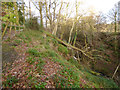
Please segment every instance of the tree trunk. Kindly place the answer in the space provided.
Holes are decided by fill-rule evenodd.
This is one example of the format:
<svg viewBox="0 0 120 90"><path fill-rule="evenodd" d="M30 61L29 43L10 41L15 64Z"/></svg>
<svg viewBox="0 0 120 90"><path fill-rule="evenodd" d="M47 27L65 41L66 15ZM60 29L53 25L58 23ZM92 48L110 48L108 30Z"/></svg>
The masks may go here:
<svg viewBox="0 0 120 90"><path fill-rule="evenodd" d="M24 5L24 0L22 4L23 12L23 26L25 29L25 11L24 8L25 10Z"/></svg>
<svg viewBox="0 0 120 90"><path fill-rule="evenodd" d="M10 22L10 26L9 37L11 34L12 26L12 22Z"/></svg>
<svg viewBox="0 0 120 90"><path fill-rule="evenodd" d="M16 16L16 24L19 25L19 20L18 9L17 4L18 3L14 2L14 6L15 10L14 12Z"/></svg>
<svg viewBox="0 0 120 90"><path fill-rule="evenodd" d="M72 28L71 28L69 37L68 44L70 44L71 40L71 38L74 27L75 22L73 22Z"/></svg>
<svg viewBox="0 0 120 90"><path fill-rule="evenodd" d="M46 12L46 29L47 27L47 20L48 14L47 5L47 1L45 0L45 4Z"/></svg>
<svg viewBox="0 0 120 90"><path fill-rule="evenodd" d="M120 32L120 20L118 23L118 32Z"/></svg>
<svg viewBox="0 0 120 90"><path fill-rule="evenodd" d="M75 25L75 30L76 30L74 39L73 44L74 47L76 42L77 36L77 28L76 24L78 15L78 5L77 0L75 2L76 8L76 12Z"/></svg>
<svg viewBox="0 0 120 90"><path fill-rule="evenodd" d="M39 2L39 6L40 10L39 13L40 11L40 26L43 27L43 22L42 9L42 2Z"/></svg>
<svg viewBox="0 0 120 90"><path fill-rule="evenodd" d="M29 12L30 20L32 18L31 13L31 9L30 0L29 3Z"/></svg>
<svg viewBox="0 0 120 90"><path fill-rule="evenodd" d="M54 3L55 7L52 9L54 10L53 15L53 23L55 20L56 12L56 0L54 0Z"/></svg>
<svg viewBox="0 0 120 90"><path fill-rule="evenodd" d="M116 36L117 30L117 18L116 20L117 16L117 12L115 12L115 18L114 16L115 20L115 53L117 50L117 41L116 37L118 36Z"/></svg>
<svg viewBox="0 0 120 90"><path fill-rule="evenodd" d="M58 23L56 23L55 27L52 34L55 35L56 35L57 31Z"/></svg>
<svg viewBox="0 0 120 90"><path fill-rule="evenodd" d="M7 28L8 27L8 23L10 22L7 22L3 32L2 35L2 40L4 36Z"/></svg>
<svg viewBox="0 0 120 90"><path fill-rule="evenodd" d="M76 30L75 37L73 42L73 46L75 46L77 37L77 28Z"/></svg>
<svg viewBox="0 0 120 90"><path fill-rule="evenodd" d="M60 21L60 17L63 4L63 1L61 0L61 5L59 11L58 17L57 18L57 22L54 29L52 34L55 35L56 35L57 31L57 28Z"/></svg>
<svg viewBox="0 0 120 90"><path fill-rule="evenodd" d="M53 28L52 16L51 13L51 0L49 0L49 14L48 19L49 17L50 26L51 32Z"/></svg>

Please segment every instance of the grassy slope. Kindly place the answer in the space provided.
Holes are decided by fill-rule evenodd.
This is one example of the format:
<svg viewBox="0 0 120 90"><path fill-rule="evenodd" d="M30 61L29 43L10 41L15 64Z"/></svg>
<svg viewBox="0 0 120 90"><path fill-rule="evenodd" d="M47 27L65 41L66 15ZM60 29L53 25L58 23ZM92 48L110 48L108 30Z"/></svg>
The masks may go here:
<svg viewBox="0 0 120 90"><path fill-rule="evenodd" d="M29 65L35 66L29 70L28 65L25 70L27 73L27 82L25 82L25 87L30 87L43 88L48 84L47 80L48 80L54 83L51 85L55 87L68 88L101 88L99 87L106 88L115 88L119 87L113 82L113 80L105 78L100 76L96 76L92 74L80 64L72 58L71 59L67 59L68 55L69 57L69 52L66 47L63 46L59 44L56 40L51 38L47 36L46 35L44 31L25 31L17 35L16 36L13 40L10 41L11 44L11 42L18 45L13 47L18 49L19 51L21 48L17 47L21 45L21 43L26 44L26 48L27 46L28 48L26 51L27 55L26 60L25 62L30 64ZM47 61L49 61L56 63L61 67L60 70L57 71L57 73L51 75L42 81L35 77L36 76L32 73L30 73L31 71L36 73L40 75L40 76L44 76L45 75L44 70L45 66ZM12 87L12 85L17 86L17 84L23 79L18 79L18 77L16 76L12 76L12 74L6 74L7 78L6 79L3 75L3 87ZM53 66L53 71L55 67L56 66ZM6 41L9 42L9 40ZM39 78L42 79L42 77ZM46 61L44 60L48 60ZM13 66L12 68L14 68ZM29 82L29 86L28 84Z"/></svg>

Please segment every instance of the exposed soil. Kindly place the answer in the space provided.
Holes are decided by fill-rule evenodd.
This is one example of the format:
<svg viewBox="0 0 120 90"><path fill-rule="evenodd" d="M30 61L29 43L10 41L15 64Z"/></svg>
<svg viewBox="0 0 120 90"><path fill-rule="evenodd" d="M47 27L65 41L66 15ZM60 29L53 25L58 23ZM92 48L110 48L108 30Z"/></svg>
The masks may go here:
<svg viewBox="0 0 120 90"><path fill-rule="evenodd" d="M13 48L8 44L2 44L2 60L3 70L5 68L6 62L8 64L9 63L10 64L14 62L18 57L18 55L16 51L13 49L15 48Z"/></svg>

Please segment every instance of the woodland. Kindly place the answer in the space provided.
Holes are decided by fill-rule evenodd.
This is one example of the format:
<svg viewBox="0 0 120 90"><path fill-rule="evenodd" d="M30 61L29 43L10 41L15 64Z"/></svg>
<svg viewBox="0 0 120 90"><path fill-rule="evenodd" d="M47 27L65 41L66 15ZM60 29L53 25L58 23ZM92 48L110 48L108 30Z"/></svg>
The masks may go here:
<svg viewBox="0 0 120 90"><path fill-rule="evenodd" d="M115 88L120 89L120 21L118 21L118 3L113 7L107 15L101 12L100 11L97 15L92 8L85 11L80 9L82 3L78 0L74 0L73 8L70 2L65 2L65 0L39 0L36 3L35 0L29 0L28 5L26 4L25 0L22 0L17 2L0 2L2 7L1 8L1 19L0 17L1 25L1 29L2 55L2 87L5 88L95 88L93 89L102 88ZM32 10L34 5L35 10L39 11L39 15L37 17Z"/></svg>

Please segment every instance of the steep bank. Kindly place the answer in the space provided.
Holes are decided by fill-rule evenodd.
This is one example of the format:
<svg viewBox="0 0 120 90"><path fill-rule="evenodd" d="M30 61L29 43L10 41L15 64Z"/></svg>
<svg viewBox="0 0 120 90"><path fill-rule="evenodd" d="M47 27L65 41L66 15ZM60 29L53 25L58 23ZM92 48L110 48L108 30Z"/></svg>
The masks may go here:
<svg viewBox="0 0 120 90"><path fill-rule="evenodd" d="M96 75L92 73L91 72L88 68L85 67L82 63L78 63L70 54L69 50L64 46L54 39L46 35L46 34L43 30L39 31L33 30L28 31L26 30L17 35L13 38L11 40L7 40L3 42L3 45L9 45L11 44L10 48L14 48L15 51L20 58L15 59L13 63L10 63L12 64L4 67L6 67L3 74L3 87L13 87L18 88L16 87L29 88L27 87L31 88L35 87L36 88L118 88L118 87L112 79L108 78L106 78L96 73ZM8 67L11 66L10 68Z"/></svg>

